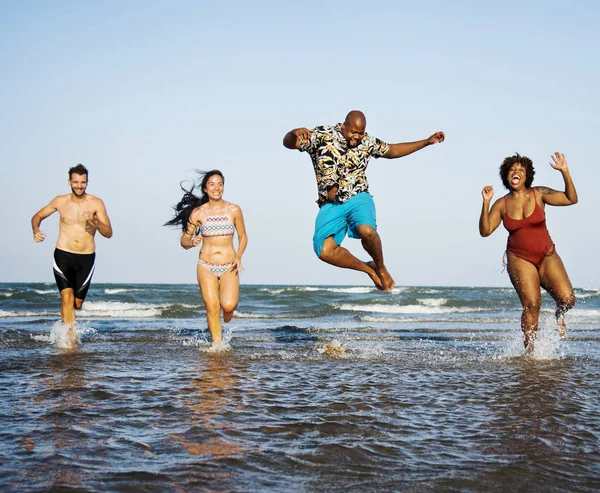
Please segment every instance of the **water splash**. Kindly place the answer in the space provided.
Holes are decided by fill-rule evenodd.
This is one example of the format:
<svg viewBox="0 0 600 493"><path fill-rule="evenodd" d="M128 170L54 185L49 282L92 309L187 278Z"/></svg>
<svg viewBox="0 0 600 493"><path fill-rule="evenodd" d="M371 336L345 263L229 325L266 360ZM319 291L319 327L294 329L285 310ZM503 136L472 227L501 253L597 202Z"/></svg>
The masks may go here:
<svg viewBox="0 0 600 493"><path fill-rule="evenodd" d="M546 327L539 330L535 341L533 352L528 355L531 358L537 360L551 360L562 359L564 356L561 346L561 340L555 325L553 328Z"/></svg>
<svg viewBox="0 0 600 493"><path fill-rule="evenodd" d="M199 347L201 351L214 352L218 352L225 349L220 349L220 345L227 345L227 350L231 349L230 342L233 338L234 331L246 323L247 322L243 322L234 326L228 326L223 332L223 343L212 343L208 329L203 327L196 330L194 334L187 336L180 337L187 329L184 328L178 329L174 332L173 337L177 338L181 341L183 346Z"/></svg>
<svg viewBox="0 0 600 493"><path fill-rule="evenodd" d="M64 324L60 321L58 321L53 324L49 338L49 343L60 349L72 349L81 343L81 334L76 322L72 327Z"/></svg>
<svg viewBox="0 0 600 493"><path fill-rule="evenodd" d="M346 348L341 344L339 340L335 339L330 342L331 343L326 343L318 347L317 350L319 353L327 356L331 356L338 357L346 355Z"/></svg>
<svg viewBox="0 0 600 493"><path fill-rule="evenodd" d="M231 346L228 341L223 340L222 342L217 342L209 343L205 346L199 348L200 352L207 353L220 353L227 352L231 350Z"/></svg>
<svg viewBox="0 0 600 493"><path fill-rule="evenodd" d="M78 346L81 342L83 337L87 337L95 335L98 332L93 328L84 323L75 322L72 330L60 320L54 323L49 334L35 335L31 335L32 339L39 341L46 342L60 349L72 349Z"/></svg>

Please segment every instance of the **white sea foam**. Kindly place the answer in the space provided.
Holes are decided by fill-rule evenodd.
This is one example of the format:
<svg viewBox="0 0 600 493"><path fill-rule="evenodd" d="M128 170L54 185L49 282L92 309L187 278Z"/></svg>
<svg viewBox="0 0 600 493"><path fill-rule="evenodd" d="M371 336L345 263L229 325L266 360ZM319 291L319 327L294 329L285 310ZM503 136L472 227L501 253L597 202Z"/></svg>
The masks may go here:
<svg viewBox="0 0 600 493"><path fill-rule="evenodd" d="M389 323L400 324L413 323L434 322L439 323L444 322L448 322L468 324L474 324L478 325L492 323L510 323L515 321L515 317L500 317L472 318L459 318L454 317L450 318L436 317L428 317L426 313L422 316L402 317L394 317L361 315L357 317L360 321L368 323Z"/></svg>
<svg viewBox="0 0 600 493"><path fill-rule="evenodd" d="M589 309L575 308L570 310L566 313L565 317L567 324L571 323L582 322L589 322L591 318L595 321L600 320L600 310ZM554 318L554 308L545 308L541 310L541 314L549 318Z"/></svg>
<svg viewBox="0 0 600 493"><path fill-rule="evenodd" d="M5 297L10 297L14 294L11 292L0 292L0 296Z"/></svg>
<svg viewBox="0 0 600 493"><path fill-rule="evenodd" d="M588 289L583 292L580 292L576 290L576 298L580 299L584 299L594 297L598 297L600 294L600 289Z"/></svg>
<svg viewBox="0 0 600 493"><path fill-rule="evenodd" d="M139 303L109 302L104 301L102 302L86 302L83 306L80 312L80 316L85 317L99 317L122 318L148 318L160 316L164 309L168 308L169 304L143 304Z"/></svg>
<svg viewBox="0 0 600 493"><path fill-rule="evenodd" d="M259 290L262 292L266 292L270 294L280 294L287 290L285 288L273 289L264 288Z"/></svg>
<svg viewBox="0 0 600 493"><path fill-rule="evenodd" d="M470 313L482 311L482 308L465 308L447 307L435 306L413 305L390 305L376 304L366 305L344 304L333 304L334 307L341 310L350 311L366 312L387 313L410 314L439 314L462 313Z"/></svg>
<svg viewBox="0 0 600 493"><path fill-rule="evenodd" d="M432 299L426 298L428 299L417 299L418 302L425 306L432 307L438 307L446 304L449 301L445 298L435 298L437 299L431 298Z"/></svg>
<svg viewBox="0 0 600 493"><path fill-rule="evenodd" d="M35 311L37 312L29 311L12 311L0 310L0 318L23 317L23 318L32 317L39 317L56 316L58 311L48 312L50 311Z"/></svg>
<svg viewBox="0 0 600 493"><path fill-rule="evenodd" d="M247 319L274 319L287 318L290 316L281 314L276 315L261 313L250 313L238 312L237 309L234 313L234 317L238 318Z"/></svg>
<svg viewBox="0 0 600 493"><path fill-rule="evenodd" d="M135 289L115 288L106 288L104 291L105 294L119 294L132 291L139 291Z"/></svg>
<svg viewBox="0 0 600 493"><path fill-rule="evenodd" d="M299 291L313 292L320 291L332 292L336 293L359 294L365 294L378 291L375 287L361 286L337 287L322 287L304 286L296 288ZM398 289L398 293L405 288L394 288L394 290Z"/></svg>
<svg viewBox="0 0 600 493"><path fill-rule="evenodd" d="M263 288L259 290L271 294L280 294L286 292L295 292L299 291L310 292L316 292L321 291L337 293L356 294L366 294L380 291L373 286L360 286L338 287L312 286L291 286L283 288ZM392 291L393 294L398 294L403 292L410 288L404 287L394 287ZM438 290L425 290L421 292L428 294L440 292Z"/></svg>
<svg viewBox="0 0 600 493"><path fill-rule="evenodd" d="M327 291L336 293L359 294L365 294L370 293L376 291L376 288L366 287L349 287L347 288L333 288L327 289Z"/></svg>
<svg viewBox="0 0 600 493"><path fill-rule="evenodd" d="M47 294L51 294L58 293L56 290L52 289L50 290L34 290L35 293L42 295Z"/></svg>
<svg viewBox="0 0 600 493"><path fill-rule="evenodd" d="M405 318L383 317L379 317L364 315L362 315L357 318L361 321L371 323L404 323L415 322L421 320L418 318L411 318L403 317Z"/></svg>

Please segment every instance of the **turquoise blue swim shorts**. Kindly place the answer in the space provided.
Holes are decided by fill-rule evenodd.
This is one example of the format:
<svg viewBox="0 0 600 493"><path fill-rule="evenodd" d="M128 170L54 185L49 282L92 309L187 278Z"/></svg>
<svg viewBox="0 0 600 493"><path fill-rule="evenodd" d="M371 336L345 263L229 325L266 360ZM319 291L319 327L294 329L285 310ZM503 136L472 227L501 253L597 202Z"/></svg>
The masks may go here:
<svg viewBox="0 0 600 493"><path fill-rule="evenodd" d="M361 192L345 202L335 201L331 203L326 203L321 206L315 222L315 231L313 237L313 247L316 254L320 257L322 246L326 238L332 236L337 245L341 245L347 233L350 238L358 239L357 227L360 225L368 225L376 229L376 211L374 202L372 196L366 192Z"/></svg>

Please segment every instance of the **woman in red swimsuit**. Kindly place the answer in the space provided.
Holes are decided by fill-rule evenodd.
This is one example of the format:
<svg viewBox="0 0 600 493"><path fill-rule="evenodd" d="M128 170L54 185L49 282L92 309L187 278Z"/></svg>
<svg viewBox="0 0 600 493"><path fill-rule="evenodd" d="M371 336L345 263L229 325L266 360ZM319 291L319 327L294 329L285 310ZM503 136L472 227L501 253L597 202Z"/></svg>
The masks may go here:
<svg viewBox="0 0 600 493"><path fill-rule="evenodd" d="M495 201L490 210L490 203L494 193L493 186L487 186L482 189L483 204L479 224L479 230L482 237L486 237L492 234L502 222L509 233L506 253L508 274L523 306L521 325L523 331L525 347L531 352L538 327L539 314L541 307L541 286L553 297L557 305L555 313L559 328L559 336L564 337L566 327L563 314L575 305L574 291L562 261L556 250L546 227L544 208L546 204L556 206L564 206L576 204L578 200L576 191L570 175L565 155L557 152L552 155L551 166L562 173L565 186L564 192L554 190L547 187L531 187L535 172L531 159L517 154L505 159L500 168L500 178L510 193Z"/></svg>

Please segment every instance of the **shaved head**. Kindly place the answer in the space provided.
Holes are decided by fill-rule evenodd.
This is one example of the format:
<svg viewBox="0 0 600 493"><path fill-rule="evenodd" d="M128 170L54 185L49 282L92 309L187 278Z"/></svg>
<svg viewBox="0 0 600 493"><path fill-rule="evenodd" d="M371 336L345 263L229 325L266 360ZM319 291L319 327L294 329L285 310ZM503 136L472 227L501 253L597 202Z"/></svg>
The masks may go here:
<svg viewBox="0 0 600 493"><path fill-rule="evenodd" d="M366 128L366 118L363 112L356 110L351 110L347 115L344 124L349 125Z"/></svg>
<svg viewBox="0 0 600 493"><path fill-rule="evenodd" d="M353 148L359 145L362 140L365 136L366 120L365 114L358 110L353 110L347 114L344 122L341 126L342 134L346 140L348 147Z"/></svg>

